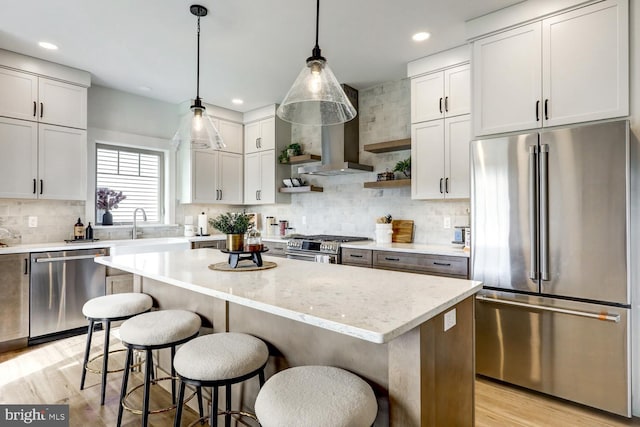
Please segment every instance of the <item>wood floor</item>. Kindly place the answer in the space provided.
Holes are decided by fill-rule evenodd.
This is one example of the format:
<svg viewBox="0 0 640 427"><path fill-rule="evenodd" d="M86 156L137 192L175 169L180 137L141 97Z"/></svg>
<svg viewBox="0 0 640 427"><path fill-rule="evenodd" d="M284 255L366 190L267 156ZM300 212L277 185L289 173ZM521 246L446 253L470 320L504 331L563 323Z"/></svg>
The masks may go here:
<svg viewBox="0 0 640 427"><path fill-rule="evenodd" d="M109 374L105 405L101 407L99 403L100 388L98 375L88 373L85 390L79 391L82 358L86 336L82 335L21 350L0 354L0 403L70 404L70 426L114 426L116 422L121 373ZM484 379L477 379L476 384L476 427L519 426L536 427L601 426L640 426L640 420L613 416L606 413ZM150 426L172 426L174 411L150 416ZM152 395L152 407L168 406L171 396L163 390L153 390ZM126 412L123 418L123 426L135 426L140 424L140 417ZM94 354L101 352L102 332L95 332L94 337ZM184 426L198 418L194 411L186 410L183 417ZM122 366L122 352L113 357L114 366ZM133 374L137 384L141 382L140 374Z"/></svg>

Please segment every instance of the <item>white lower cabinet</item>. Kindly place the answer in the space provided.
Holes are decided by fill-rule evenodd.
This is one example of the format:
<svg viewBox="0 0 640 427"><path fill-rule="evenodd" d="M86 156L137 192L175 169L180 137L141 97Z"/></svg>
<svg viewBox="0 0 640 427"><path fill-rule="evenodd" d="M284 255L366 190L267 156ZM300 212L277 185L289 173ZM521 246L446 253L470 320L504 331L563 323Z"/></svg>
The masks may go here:
<svg viewBox="0 0 640 427"><path fill-rule="evenodd" d="M179 151L180 203L242 204L243 199L242 188L243 175L242 162L242 155L220 151L208 150L192 150L185 148Z"/></svg>
<svg viewBox="0 0 640 427"><path fill-rule="evenodd" d="M86 131L7 118L0 118L0 197L7 198L86 200Z"/></svg>
<svg viewBox="0 0 640 427"><path fill-rule="evenodd" d="M276 159L274 150L269 150L258 152L245 155L245 204L272 204L276 202Z"/></svg>
<svg viewBox="0 0 640 427"><path fill-rule="evenodd" d="M452 199L469 197L469 143L471 135L469 114L442 120L435 120L412 125L412 199Z"/></svg>

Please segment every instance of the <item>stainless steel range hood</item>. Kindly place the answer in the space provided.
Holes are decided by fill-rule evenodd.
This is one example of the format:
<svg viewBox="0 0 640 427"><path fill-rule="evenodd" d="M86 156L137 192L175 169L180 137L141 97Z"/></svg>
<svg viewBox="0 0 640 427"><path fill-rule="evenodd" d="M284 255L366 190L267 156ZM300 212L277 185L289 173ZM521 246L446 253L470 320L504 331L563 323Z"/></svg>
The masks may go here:
<svg viewBox="0 0 640 427"><path fill-rule="evenodd" d="M343 124L330 126L323 126L321 132L321 137L322 151L321 156L322 160L320 164L304 166L298 168L298 173L326 176L330 176L373 171L373 167L369 165L364 165L359 163L359 117ZM354 107L358 110L358 91L350 86L342 84L342 86Z"/></svg>

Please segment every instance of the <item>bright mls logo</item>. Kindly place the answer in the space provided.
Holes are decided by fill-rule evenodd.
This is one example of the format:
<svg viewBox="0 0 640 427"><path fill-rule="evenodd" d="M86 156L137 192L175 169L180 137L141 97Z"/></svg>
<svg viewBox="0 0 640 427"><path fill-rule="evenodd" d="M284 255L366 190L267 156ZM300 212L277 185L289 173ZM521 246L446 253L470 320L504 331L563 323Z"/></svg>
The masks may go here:
<svg viewBox="0 0 640 427"><path fill-rule="evenodd" d="M29 425L41 427L69 427L69 405L0 405L0 427L19 426Z"/></svg>

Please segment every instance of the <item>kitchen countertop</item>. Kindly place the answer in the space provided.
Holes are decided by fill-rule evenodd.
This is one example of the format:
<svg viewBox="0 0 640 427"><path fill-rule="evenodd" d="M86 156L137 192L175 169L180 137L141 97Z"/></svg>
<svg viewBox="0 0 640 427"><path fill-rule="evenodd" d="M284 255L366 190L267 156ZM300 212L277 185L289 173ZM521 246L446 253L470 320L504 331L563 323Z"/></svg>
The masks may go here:
<svg viewBox="0 0 640 427"><path fill-rule="evenodd" d="M433 245L412 243L400 243L378 244L373 241L366 241L362 242L358 242L342 243L341 248L364 249L386 251L405 252L421 254L450 256L470 257L470 251L464 251L461 246Z"/></svg>
<svg viewBox="0 0 640 427"><path fill-rule="evenodd" d="M100 240L92 242L80 243L68 243L62 242L23 244L4 247L0 247L0 255L6 254L29 253L34 252L57 251L84 249L145 246L175 244L201 241L224 240L227 236L223 234L213 234L209 236L181 237L143 238L138 239ZM263 238L263 240L269 242L287 242L279 237L270 237Z"/></svg>
<svg viewBox="0 0 640 427"><path fill-rule="evenodd" d="M386 343L434 317L480 290L482 282L382 270L371 270L342 265L315 263L264 256L265 261L272 259L278 263L276 268L258 271L236 272L213 271L207 267L211 264L228 261L226 255L211 249L133 254L96 258L98 263L192 291L371 342Z"/></svg>

